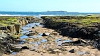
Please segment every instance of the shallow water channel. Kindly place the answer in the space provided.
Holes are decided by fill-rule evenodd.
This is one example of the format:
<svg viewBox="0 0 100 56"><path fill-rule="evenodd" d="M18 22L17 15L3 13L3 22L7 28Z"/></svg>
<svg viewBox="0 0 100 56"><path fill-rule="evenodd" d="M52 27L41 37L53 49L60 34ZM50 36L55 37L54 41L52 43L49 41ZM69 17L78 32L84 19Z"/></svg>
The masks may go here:
<svg viewBox="0 0 100 56"><path fill-rule="evenodd" d="M34 31L36 30L33 31L32 29L36 28L34 29L38 29L38 27L45 27L39 23L30 23L22 27L21 34L22 32L22 36L20 36L20 40L21 40L23 41L18 44L19 45L14 45L17 47L28 46L30 50L38 50L40 48L41 49L45 49L51 46L52 45L52 47L56 46L54 47L58 46L61 46L63 42L70 42L73 40L63 40L60 38L59 37L55 39L54 36L47 35L45 38L43 35L43 33L38 33ZM16 55L18 53L16 52L12 52L13 55ZM53 45L51 44L53 43ZM53 40L53 38L54 38L54 39ZM50 39L51 39L51 40L50 41Z"/></svg>

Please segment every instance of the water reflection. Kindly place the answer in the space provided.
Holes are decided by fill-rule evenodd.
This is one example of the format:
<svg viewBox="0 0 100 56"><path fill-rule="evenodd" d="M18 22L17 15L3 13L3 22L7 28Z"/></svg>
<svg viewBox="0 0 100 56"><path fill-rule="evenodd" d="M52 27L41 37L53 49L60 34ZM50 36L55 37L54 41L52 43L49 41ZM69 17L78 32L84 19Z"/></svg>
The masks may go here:
<svg viewBox="0 0 100 56"><path fill-rule="evenodd" d="M16 55L18 53L16 52L12 52L13 55Z"/></svg>

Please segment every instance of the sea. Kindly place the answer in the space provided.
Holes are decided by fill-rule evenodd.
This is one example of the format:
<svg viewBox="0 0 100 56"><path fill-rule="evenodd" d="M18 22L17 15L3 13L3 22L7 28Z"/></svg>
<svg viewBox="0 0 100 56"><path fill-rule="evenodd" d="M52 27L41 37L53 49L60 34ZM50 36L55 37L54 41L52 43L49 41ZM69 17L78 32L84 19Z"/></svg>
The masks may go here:
<svg viewBox="0 0 100 56"><path fill-rule="evenodd" d="M76 12L72 12L60 11L52 11L40 12L20 12L10 11L12 12L4 11L0 11L0 16L34 16L38 17L45 16L82 16L96 14L100 14L100 13L84 13Z"/></svg>

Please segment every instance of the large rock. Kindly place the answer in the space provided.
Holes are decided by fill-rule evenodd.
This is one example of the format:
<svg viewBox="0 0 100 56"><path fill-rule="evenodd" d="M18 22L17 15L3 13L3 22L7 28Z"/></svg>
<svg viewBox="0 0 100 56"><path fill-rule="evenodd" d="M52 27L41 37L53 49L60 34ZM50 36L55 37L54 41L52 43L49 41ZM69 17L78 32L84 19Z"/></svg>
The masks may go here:
<svg viewBox="0 0 100 56"><path fill-rule="evenodd" d="M15 28L17 34L18 33L20 32L20 25L19 24L15 24Z"/></svg>
<svg viewBox="0 0 100 56"><path fill-rule="evenodd" d="M14 25L9 25L8 27L7 25L8 32L11 33L15 33L15 29Z"/></svg>

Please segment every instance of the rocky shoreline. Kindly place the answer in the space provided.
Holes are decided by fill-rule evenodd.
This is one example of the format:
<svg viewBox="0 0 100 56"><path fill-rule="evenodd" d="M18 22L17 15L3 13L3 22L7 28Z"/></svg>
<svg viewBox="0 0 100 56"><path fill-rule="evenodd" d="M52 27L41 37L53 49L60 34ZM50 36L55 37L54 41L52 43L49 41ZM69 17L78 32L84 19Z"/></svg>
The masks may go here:
<svg viewBox="0 0 100 56"><path fill-rule="evenodd" d="M97 48L100 49L98 48L100 43L99 44L100 39L99 41L100 37L100 32L99 34L100 30L100 22L95 22L97 21L93 22L92 22L90 21L96 19L99 20L100 18L100 17L85 16L42 16L44 17L40 17L43 18L45 27L53 29L60 33L61 35L70 37L71 38L77 38L86 40L90 40L91 41L87 44L93 45L93 42L96 42L98 46ZM90 23L91 24L86 25L87 22L88 24L88 21L84 21L86 22L85 23L81 20L88 20L88 19L92 19L89 21ZM56 21L60 19L64 21ZM74 22L71 22L75 20L78 20ZM69 22L67 21L70 20Z"/></svg>
<svg viewBox="0 0 100 56"><path fill-rule="evenodd" d="M41 17L42 19L34 17L28 16L30 17L26 17L26 16L24 17L16 17L18 22L17 24L10 24L14 26L10 27L8 27L9 25L4 26L3 29L9 29L9 31L5 30L2 31L3 33L0 38L0 51L1 49L0 54L3 56L34 56L63 56L67 55L65 56L98 56L100 55L99 52L100 47L99 42L100 42L99 35L99 23L97 22L92 21L91 25L86 25L87 23L87 21L84 27L81 23L76 22L76 20L73 19L73 20L65 22L66 21L65 19L68 19L68 20L72 18L78 19L83 18L81 19L90 18L94 20L94 18L99 19L100 17L91 17L71 16L45 16ZM63 19L65 20L61 21L57 21L59 19ZM75 21L75 23L73 22ZM3 25L5 25L4 23ZM56 22L55 20L56 19ZM16 25L18 26L15 26Z"/></svg>
<svg viewBox="0 0 100 56"><path fill-rule="evenodd" d="M18 16L0 16L1 23L0 24L0 48L1 52L0 50L1 54L5 53L9 53L21 51L16 49L18 48L12 46L14 46L14 45L19 43L23 41L21 40L20 39L21 34L22 35L21 31L23 26L25 26L27 24L35 22L40 22L41 19L39 19L35 17L31 16L33 17L29 16L31 17L27 16L23 16L25 17L21 16L20 17ZM12 24L7 24L10 22ZM18 23L15 23L16 22Z"/></svg>

